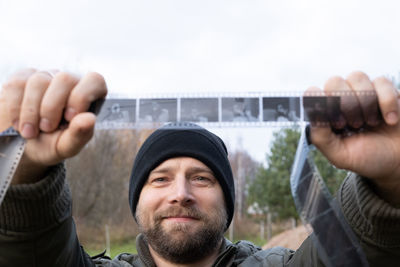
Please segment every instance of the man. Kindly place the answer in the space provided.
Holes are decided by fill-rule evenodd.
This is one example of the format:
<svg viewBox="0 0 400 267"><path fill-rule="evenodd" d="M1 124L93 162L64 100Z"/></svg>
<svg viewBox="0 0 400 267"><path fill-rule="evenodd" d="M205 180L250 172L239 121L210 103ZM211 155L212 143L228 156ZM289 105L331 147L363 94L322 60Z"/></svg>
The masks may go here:
<svg viewBox="0 0 400 267"><path fill-rule="evenodd" d="M103 79L100 75L92 73L80 79L68 73L53 73L30 70L25 70L14 75L3 87L0 97L0 131L12 125L28 140L25 152L0 211L0 266L280 266L324 266L319 258L316 246L309 237L296 252L281 247L263 251L246 241L233 244L222 237L232 218L234 207L234 186L225 146L218 137L204 129L192 124L172 124L156 131L146 140L136 157L131 177L129 199L132 212L140 227L142 234L137 237L138 255L122 254L111 260L104 258L90 259L79 245L71 215L71 201L61 161L76 154L91 138L96 117L86 111L92 101L105 95L107 90ZM342 116L332 123L332 128L311 127L311 140L335 166L359 173L350 175L344 182L336 197L347 220L358 237L371 266L395 266L398 260L400 241L400 212L397 208L400 204L400 131L398 93L391 82L384 78L378 78L372 82L364 73L354 72L345 79L338 77L331 78L325 85L324 91L351 92L365 90L376 92L378 99L363 98L356 96L348 98L341 104ZM335 134L331 128L341 129L346 127L366 129L344 137ZM69 122L68 126L58 127L62 117ZM384 122L379 123L379 112L383 115ZM309 88L313 92L319 88Z"/></svg>

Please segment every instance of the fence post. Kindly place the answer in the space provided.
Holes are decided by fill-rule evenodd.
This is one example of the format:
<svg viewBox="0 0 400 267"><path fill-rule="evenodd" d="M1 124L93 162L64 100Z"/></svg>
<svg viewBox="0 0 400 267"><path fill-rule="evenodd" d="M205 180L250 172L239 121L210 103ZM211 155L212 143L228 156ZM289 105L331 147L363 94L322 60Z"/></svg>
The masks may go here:
<svg viewBox="0 0 400 267"><path fill-rule="evenodd" d="M271 239L272 235L272 225L271 214L272 213L268 212L267 217L267 240L269 241Z"/></svg>
<svg viewBox="0 0 400 267"><path fill-rule="evenodd" d="M263 219L260 221L260 239L263 240L264 240L265 232L265 223Z"/></svg>
<svg viewBox="0 0 400 267"><path fill-rule="evenodd" d="M109 228L108 224L105 224L105 232L106 248L106 253L105 255L110 257L111 255L110 240L109 232Z"/></svg>

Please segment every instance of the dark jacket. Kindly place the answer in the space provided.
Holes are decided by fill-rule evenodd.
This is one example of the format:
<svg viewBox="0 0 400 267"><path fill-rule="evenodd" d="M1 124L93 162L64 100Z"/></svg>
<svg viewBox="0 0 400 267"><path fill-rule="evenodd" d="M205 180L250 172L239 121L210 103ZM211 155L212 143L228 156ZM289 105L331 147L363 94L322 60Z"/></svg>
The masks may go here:
<svg viewBox="0 0 400 267"><path fill-rule="evenodd" d="M147 244L142 235L138 235L137 242L138 255L122 253L112 260L102 257L91 259L80 246L76 233L75 225L71 216L71 199L69 190L65 180L65 171L62 165L57 165L49 171L48 176L36 184L11 186L0 209L0 267L7 267L30 266L34 267L59 266L103 266L118 267L141 266L154 266ZM341 208L347 220L360 240L371 266L398 266L398 260L400 253L400 209L393 208L377 196L372 190L367 180L356 175L352 174L345 180L340 189L337 197ZM317 250L311 238L307 238L299 249L295 251L279 247L267 250L262 250L248 242L244 241L234 244L226 239L223 244L214 266L269 266L273 267L290 266L324 266L318 257Z"/></svg>
<svg viewBox="0 0 400 267"><path fill-rule="evenodd" d="M282 266L283 261L287 263L294 253L294 251L284 248L278 247L268 250L262 250L258 247L247 241L242 241L232 244L229 240L225 239L220 249L220 252L214 264L215 267L236 266ZM132 266L137 266L156 267L156 266L150 254L147 243L143 235L141 233L136 240L136 245L138 253L134 255L132 254L123 253L117 256L112 260L101 258L93 259L97 266L111 267Z"/></svg>

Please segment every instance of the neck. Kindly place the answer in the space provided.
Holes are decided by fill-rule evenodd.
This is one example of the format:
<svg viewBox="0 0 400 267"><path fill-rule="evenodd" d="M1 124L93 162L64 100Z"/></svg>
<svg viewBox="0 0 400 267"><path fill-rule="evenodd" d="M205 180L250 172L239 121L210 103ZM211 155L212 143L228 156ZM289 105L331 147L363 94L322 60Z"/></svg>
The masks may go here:
<svg viewBox="0 0 400 267"><path fill-rule="evenodd" d="M223 241L222 238L218 246L217 245L218 249L213 250L211 254L196 262L183 264L183 263L179 264L168 261L162 257L149 245L148 246L151 255L157 267L211 267L217 258L220 250L219 248L221 247Z"/></svg>

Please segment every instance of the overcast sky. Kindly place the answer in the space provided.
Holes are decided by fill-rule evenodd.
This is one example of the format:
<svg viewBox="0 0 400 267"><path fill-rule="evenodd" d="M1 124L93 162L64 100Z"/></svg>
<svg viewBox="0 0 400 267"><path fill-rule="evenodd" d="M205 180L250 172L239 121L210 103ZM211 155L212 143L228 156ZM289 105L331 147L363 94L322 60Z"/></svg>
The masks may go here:
<svg viewBox="0 0 400 267"><path fill-rule="evenodd" d="M353 70L363 70L372 77L387 75L398 77L400 52L400 1L392 0L373 1L369 0L228 0L224 1L212 0L193 1L189 0L112 0L11 0L0 0L0 79L4 79L4 75L19 67L58 68L83 73L87 71L98 71L104 75L112 93L131 94L193 91L200 92L302 91L312 85L322 86L325 80L332 75L346 75Z"/></svg>

